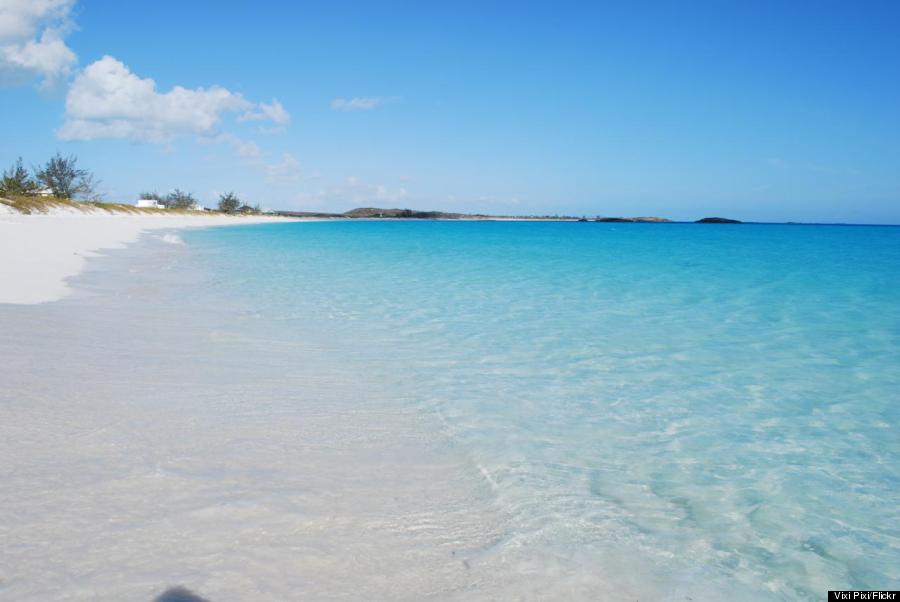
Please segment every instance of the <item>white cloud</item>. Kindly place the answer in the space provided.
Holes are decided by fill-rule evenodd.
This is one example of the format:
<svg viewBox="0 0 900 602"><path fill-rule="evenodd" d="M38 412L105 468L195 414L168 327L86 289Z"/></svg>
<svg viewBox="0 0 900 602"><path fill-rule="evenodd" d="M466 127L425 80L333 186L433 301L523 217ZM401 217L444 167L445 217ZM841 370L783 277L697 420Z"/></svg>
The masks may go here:
<svg viewBox="0 0 900 602"><path fill-rule="evenodd" d="M265 180L270 183L283 182L294 182L298 180L300 176L300 163L294 156L289 153L283 153L281 161L271 164L265 166Z"/></svg>
<svg viewBox="0 0 900 602"><path fill-rule="evenodd" d="M330 105L333 110L345 111L362 110L370 110L376 108L384 103L384 99L380 97L355 97L350 99L340 98L336 98L331 101Z"/></svg>
<svg viewBox="0 0 900 602"><path fill-rule="evenodd" d="M408 192L403 186L393 191L382 184L370 184L355 176L348 176L343 185L335 186L328 191L329 197L357 204L366 204L374 202L399 202L407 198Z"/></svg>
<svg viewBox="0 0 900 602"><path fill-rule="evenodd" d="M488 205L505 206L519 206L523 201L518 196L506 197L488 196L468 197L461 197L454 195L448 195L445 201L451 205L469 207L476 207Z"/></svg>
<svg viewBox="0 0 900 602"><path fill-rule="evenodd" d="M66 140L123 139L164 145L170 150L176 140L186 135L202 143L227 145L243 164L262 171L268 181L292 181L299 178L299 161L286 153L279 162L268 164L263 159L264 154L257 144L223 129L223 120L230 116L240 122L261 122L257 130L264 133L284 132L292 117L278 99L257 104L221 86L189 88L177 85L167 91L158 90L155 80L136 75L120 60L108 55L88 65L71 80L66 94L64 123L56 132L58 139ZM68 79L78 58L66 45L64 38L75 27L71 17L76 0L0 0L0 83L18 83L40 77L45 88ZM267 121L272 127L262 127Z"/></svg>
<svg viewBox="0 0 900 602"><path fill-rule="evenodd" d="M291 207L329 211L342 211L359 206L403 207L409 200L409 192L404 188L389 188L383 185L369 183L356 176L349 176L336 181L325 182L317 172L301 173L299 163L292 155L284 154L281 163L266 166L267 175L266 180L269 184L285 184L282 197Z"/></svg>
<svg viewBox="0 0 900 602"><path fill-rule="evenodd" d="M244 159L257 159L262 155L262 151L255 142L243 139L231 133L222 133L214 136L198 138L202 143L225 144L231 147L237 157Z"/></svg>
<svg viewBox="0 0 900 602"><path fill-rule="evenodd" d="M101 138L119 138L159 143L169 141L182 132L203 135L213 135L223 113L252 109L253 105L240 95L218 86L192 89L176 86L168 92L159 93L152 78L143 79L132 73L125 64L110 56L105 56L84 69L75 79L68 92L66 100L66 121L56 135L63 140L91 140Z"/></svg>
<svg viewBox="0 0 900 602"><path fill-rule="evenodd" d="M63 38L74 27L69 16L75 0L0 0L0 83L19 84L40 77L44 88L52 87L67 76L78 59L75 54L65 43Z"/></svg>
<svg viewBox="0 0 900 602"><path fill-rule="evenodd" d="M64 125L56 132L59 139L67 140L123 139L168 145L181 135L194 135L199 142L228 145L238 158L256 163L263 154L256 143L220 129L223 116L240 112L239 120L269 120L283 125L291 118L279 102L253 104L240 95L219 86L191 89L177 86L166 92L160 92L153 79L139 77L120 61L109 55L87 66L76 77L68 90Z"/></svg>
<svg viewBox="0 0 900 602"><path fill-rule="evenodd" d="M258 121L267 120L282 126L289 124L291 119L290 114L286 111L281 103L277 99L273 99L272 103L261 103L253 110L246 112L240 117L240 121Z"/></svg>

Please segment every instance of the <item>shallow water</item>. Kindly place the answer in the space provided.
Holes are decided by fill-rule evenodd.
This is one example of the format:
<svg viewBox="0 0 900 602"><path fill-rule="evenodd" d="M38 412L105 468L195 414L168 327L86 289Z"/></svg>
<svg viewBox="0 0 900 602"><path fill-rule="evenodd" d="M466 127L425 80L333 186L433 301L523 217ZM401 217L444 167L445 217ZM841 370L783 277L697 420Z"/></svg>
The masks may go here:
<svg viewBox="0 0 900 602"><path fill-rule="evenodd" d="M235 268L220 286L253 297L264 316L284 328L331 337L368 358L373 378L389 381L399 400L439 417L443 435L470 458L487 484L504 519L504 538L480 560L504 570L546 571L547 588L556 579L591 582L595 558L628 558L634 581L652 580L664 591L690 593L715 581L744 590L750 598L819 599L828 588L874 588L900 585L900 448L896 434L900 405L900 228L532 223L369 223L281 225L190 233L188 240L218 274L226 263Z"/></svg>
<svg viewBox="0 0 900 602"><path fill-rule="evenodd" d="M320 597L374 598L677 599L820 600L828 589L900 588L900 444L896 435L900 398L900 228L874 227L557 223L325 222L265 225L186 232L182 245L151 245L102 260L80 280L82 296L51 308L14 310L50 324L52 341L71 328L72 310L86 323L66 340L134 373L97 397L120 402L97 413L134 412L131 434L163 405L161 477L168 486L207 487L184 498L191 511L214 521L195 534L210 547L203 555L180 551L189 561L180 582L204 595L263 591L292 600L291 590ZM215 557L224 545L216 531L242 521L250 529L237 557L254 559L249 569ZM26 375L5 379L34 397L29 358L8 358ZM120 283L125 265L132 266L130 289ZM150 576L166 574L166 565L157 559ZM77 373L100 378L89 361ZM146 359L136 358L134 340L141 340ZM158 391L160 376L178 384ZM105 322L119 336L99 335ZM299 545L306 553L285 559Z"/></svg>
<svg viewBox="0 0 900 602"><path fill-rule="evenodd" d="M351 354L328 341L272 330L256 308L221 293L219 276L194 262L190 248L152 234L143 244L94 260L74 284L78 294L65 301L38 306L0 306L0 600L35 601L150 600L177 585L210 600L384 599L415 600L450 596L469 587L480 571L465 565L466 547L484 548L499 537L484 484L466 479L468 460L432 443L416 416L375 380L360 378L364 368Z"/></svg>

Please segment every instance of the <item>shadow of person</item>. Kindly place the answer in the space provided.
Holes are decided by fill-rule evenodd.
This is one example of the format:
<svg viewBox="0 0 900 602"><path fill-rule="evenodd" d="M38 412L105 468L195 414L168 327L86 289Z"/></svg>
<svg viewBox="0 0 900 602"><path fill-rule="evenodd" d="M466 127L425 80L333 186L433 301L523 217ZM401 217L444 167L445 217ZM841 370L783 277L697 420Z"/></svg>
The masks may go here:
<svg viewBox="0 0 900 602"><path fill-rule="evenodd" d="M168 589L155 598L153 602L209 602L208 600L192 592L188 589L181 586Z"/></svg>

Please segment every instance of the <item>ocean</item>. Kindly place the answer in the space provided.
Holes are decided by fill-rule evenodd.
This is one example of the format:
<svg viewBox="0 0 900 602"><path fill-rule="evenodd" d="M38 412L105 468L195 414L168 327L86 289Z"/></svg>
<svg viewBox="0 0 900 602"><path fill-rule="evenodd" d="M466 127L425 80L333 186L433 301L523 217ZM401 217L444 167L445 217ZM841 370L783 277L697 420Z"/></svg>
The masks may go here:
<svg viewBox="0 0 900 602"><path fill-rule="evenodd" d="M637 585L684 596L721 587L751 599L820 600L828 589L898 589L900 578L900 228L833 226L374 221L288 224L195 231L184 235L193 257L215 275L222 294L239 296L283 337L326 340L357 359L359 381L376 383L399 406L422 416L433 437L467 458L470 479L482 481L499 522L499 537L486 549L471 551L472 562L492 563L496 572L526 572L550 590L555 578L595 589L597 574L620 592Z"/></svg>
<svg viewBox="0 0 900 602"><path fill-rule="evenodd" d="M386 599L823 600L828 589L900 589L900 227L417 221L324 221L215 228L146 237L143 244L92 260L69 301L7 310L3 331L11 338L21 329L37 346L4 356L8 398L27 393L35 434L49 423L64 423L72 435L32 453L53 455L53 474L71 474L65 501L48 511L48 490L37 477L50 460L27 460L7 476L4 504L19 516L6 539L19 551L5 560L22 582L15 599L43 599L53 591L42 567L54 557L76 586L108 578L111 592L127 595L179 583L211 599ZM53 541L53 550L28 546L35 538ZM67 370L35 373L46 362Z"/></svg>

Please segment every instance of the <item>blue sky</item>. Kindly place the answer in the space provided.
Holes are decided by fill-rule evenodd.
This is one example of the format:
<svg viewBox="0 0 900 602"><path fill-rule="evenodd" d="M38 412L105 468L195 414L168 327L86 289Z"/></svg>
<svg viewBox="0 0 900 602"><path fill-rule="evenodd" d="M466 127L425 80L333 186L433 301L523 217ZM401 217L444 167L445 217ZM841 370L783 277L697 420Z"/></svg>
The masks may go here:
<svg viewBox="0 0 900 602"><path fill-rule="evenodd" d="M127 2L104 0L0 0L0 164L7 166L18 156L35 165L57 150L74 154L98 175L108 200L131 201L143 190L188 189L208 205L227 189L265 207L333 211L371 205L519 214L660 215L682 220L720 214L750 220L900 223L900 6L899 2L452 2Z"/></svg>

